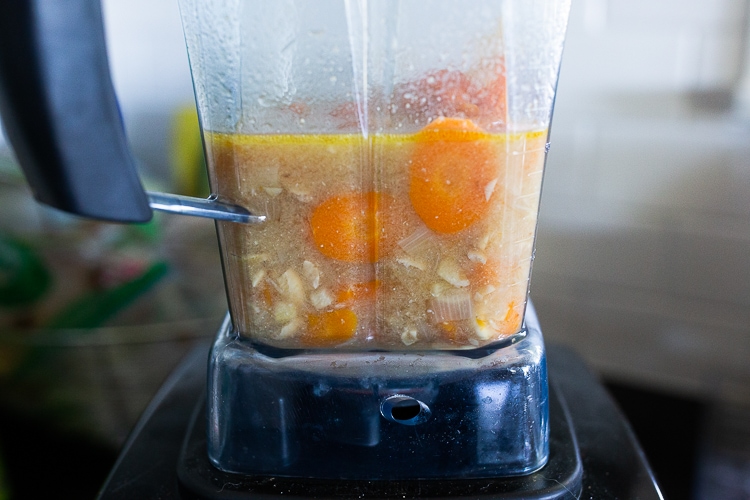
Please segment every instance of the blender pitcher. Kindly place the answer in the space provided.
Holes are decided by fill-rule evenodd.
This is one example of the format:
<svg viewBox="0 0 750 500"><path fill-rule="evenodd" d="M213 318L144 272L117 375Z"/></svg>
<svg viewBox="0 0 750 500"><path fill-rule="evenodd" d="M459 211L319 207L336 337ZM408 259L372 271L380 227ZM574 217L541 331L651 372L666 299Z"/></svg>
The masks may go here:
<svg viewBox="0 0 750 500"><path fill-rule="evenodd" d="M343 1L215 2L180 0L213 191L221 199L267 217L261 228L220 222L219 232L233 324L239 334L253 341L282 348L384 349L389 350L478 348L519 333L525 309L549 123L566 22L567 3L559 1Z"/></svg>
<svg viewBox="0 0 750 500"><path fill-rule="evenodd" d="M569 6L566 0L398 1L268 1L216 2L180 0L212 188L219 199L266 217L256 228L220 221L218 228L231 315L214 346L209 369L208 454L214 465L225 471L248 474L373 480L386 479L492 477L530 473L542 467L548 458L547 387L543 342L525 313L548 132Z"/></svg>
<svg viewBox="0 0 750 500"><path fill-rule="evenodd" d="M527 298L547 141L570 0L276 0L179 0L213 195L204 201L142 191L128 154L108 75L97 2L78 0L64 12L52 2L38 0L14 7L15 24L8 22L0 34L33 54L32 64L7 50L0 51L0 105L10 140L39 200L79 214L122 221L148 219L151 208L216 217L230 312L217 337L209 360L207 453L215 468L240 474L362 480L480 478L526 474L542 468L548 459L548 393L544 343ZM57 43L79 35L93 41L57 55ZM37 81L40 66L42 84L29 87L16 73ZM32 33L24 38L13 35L16 24Z"/></svg>

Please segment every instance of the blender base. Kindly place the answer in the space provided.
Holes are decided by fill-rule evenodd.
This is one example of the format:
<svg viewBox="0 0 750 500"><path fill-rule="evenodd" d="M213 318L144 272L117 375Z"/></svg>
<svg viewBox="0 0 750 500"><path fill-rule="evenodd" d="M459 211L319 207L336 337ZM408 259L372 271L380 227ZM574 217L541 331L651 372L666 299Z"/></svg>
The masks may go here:
<svg viewBox="0 0 750 500"><path fill-rule="evenodd" d="M545 468L524 477L467 481L400 481L398 488L409 488L416 494L391 496L399 498L429 498L427 487L434 498L446 499L446 491L439 491L439 484L451 488L455 498L511 498L521 496L529 498L552 498L545 493L552 490L560 493L560 481L572 491L565 498L578 498L578 493L584 491L587 498L619 498L623 500L659 500L663 498L643 453L628 424L601 383L575 352L560 345L547 345L550 380L550 458ZM235 499L255 499L314 498L311 485L302 494L291 497L280 488L274 488L272 478L263 479L224 473L214 468L207 458L204 422L206 389L206 361L209 347L207 343L196 348L167 379L133 430L99 495L97 500L130 500L134 498L145 500L216 498L223 493ZM357 498L365 495L347 490L348 485L383 486L385 482L369 482L317 481L331 487L328 494L318 494L316 498ZM566 408L573 428L569 433L573 442L560 435L559 416ZM560 454L580 458L580 463L566 466L567 473L556 472ZM477 494L465 493L464 485L469 485ZM385 493L369 497L389 497Z"/></svg>
<svg viewBox="0 0 750 500"><path fill-rule="evenodd" d="M227 321L214 342L209 369L207 452L212 464L224 472L277 477L375 481L384 480L492 478L525 475L541 468L548 460L548 391L545 349L532 307L528 308L524 332L490 348L448 351L362 352L304 350L290 351L257 346L236 335Z"/></svg>
<svg viewBox="0 0 750 500"><path fill-rule="evenodd" d="M214 467L208 459L205 427L206 409L205 401L200 401L192 417L178 462L177 475L183 498L217 500L245 498L251 499L308 498L450 498L457 500L468 499L542 499L546 500L578 498L582 490L582 465L572 421L563 397L552 384L550 388L550 421L549 460L541 470L523 476L475 479L347 480L299 478L287 478L275 476L254 476L223 472ZM329 455L321 453L316 456L319 461L329 460Z"/></svg>

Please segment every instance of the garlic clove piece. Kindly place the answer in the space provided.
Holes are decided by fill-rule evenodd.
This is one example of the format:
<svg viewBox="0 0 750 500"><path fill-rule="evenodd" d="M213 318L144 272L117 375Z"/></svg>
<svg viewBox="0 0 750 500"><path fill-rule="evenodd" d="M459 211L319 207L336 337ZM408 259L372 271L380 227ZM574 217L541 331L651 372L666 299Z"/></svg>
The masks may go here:
<svg viewBox="0 0 750 500"><path fill-rule="evenodd" d="M438 266L437 273L439 276L452 285L459 288L466 287L470 284L468 279L456 261L450 258L442 259Z"/></svg>

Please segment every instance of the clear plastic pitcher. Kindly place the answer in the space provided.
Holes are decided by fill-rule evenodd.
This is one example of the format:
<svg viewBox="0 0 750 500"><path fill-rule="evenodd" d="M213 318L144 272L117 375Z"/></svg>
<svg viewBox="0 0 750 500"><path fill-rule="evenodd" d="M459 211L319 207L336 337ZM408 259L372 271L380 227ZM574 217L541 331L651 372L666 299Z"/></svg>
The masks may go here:
<svg viewBox="0 0 750 500"><path fill-rule="evenodd" d="M285 348L420 350L473 348L499 341L520 332L526 306L549 128L570 0L348 0L237 0L231 1L179 0L213 189L220 200L246 207L267 219L260 227L219 222L219 233L233 328L255 342Z"/></svg>

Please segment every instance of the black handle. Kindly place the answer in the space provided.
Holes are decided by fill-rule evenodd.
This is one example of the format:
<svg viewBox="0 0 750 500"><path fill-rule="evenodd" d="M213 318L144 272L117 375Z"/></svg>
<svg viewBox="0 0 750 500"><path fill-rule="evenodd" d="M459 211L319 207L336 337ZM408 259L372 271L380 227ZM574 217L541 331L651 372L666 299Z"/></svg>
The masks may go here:
<svg viewBox="0 0 750 500"><path fill-rule="evenodd" d="M0 111L7 136L37 200L62 210L83 216L112 221L141 222L149 220L152 214L125 137L124 128L109 72L100 0L4 0L0 12Z"/></svg>

